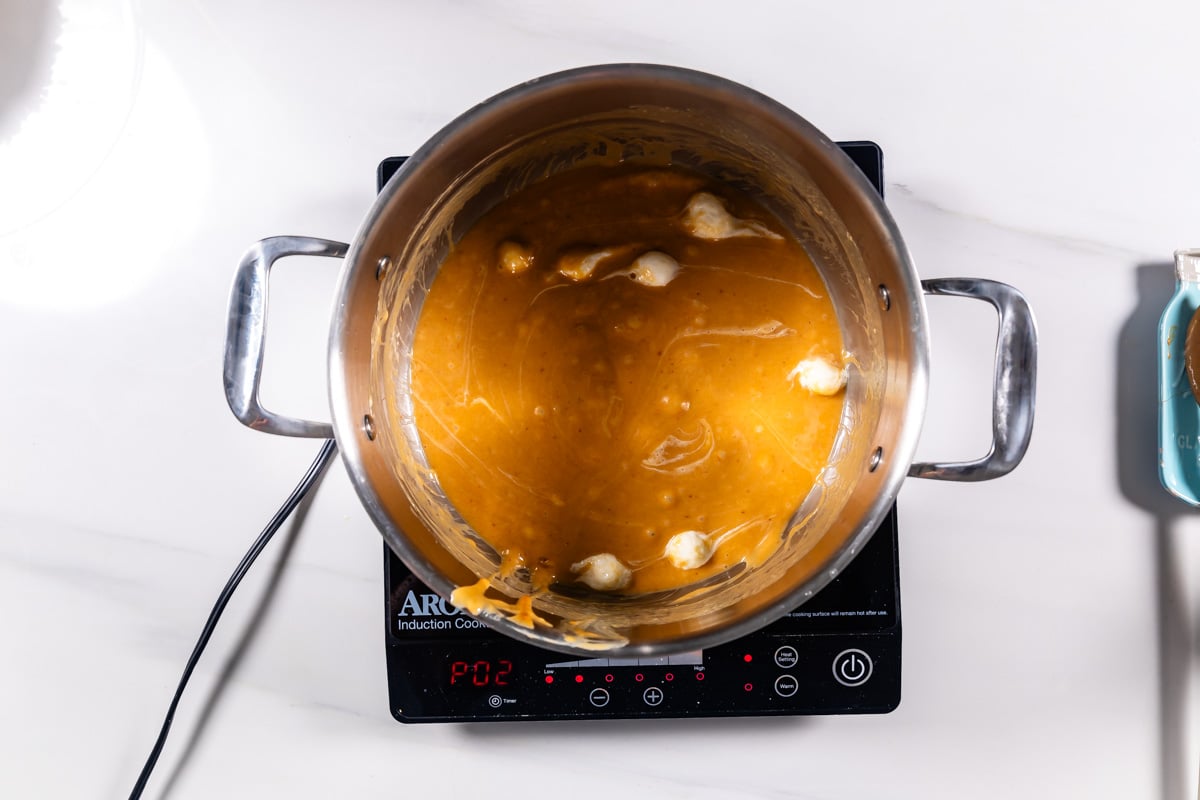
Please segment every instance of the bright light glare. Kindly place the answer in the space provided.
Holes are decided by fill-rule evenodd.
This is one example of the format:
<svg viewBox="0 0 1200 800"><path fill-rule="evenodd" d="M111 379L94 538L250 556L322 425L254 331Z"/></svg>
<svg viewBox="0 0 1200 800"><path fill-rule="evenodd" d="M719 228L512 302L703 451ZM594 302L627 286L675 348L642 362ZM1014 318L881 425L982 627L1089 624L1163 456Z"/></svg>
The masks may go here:
<svg viewBox="0 0 1200 800"><path fill-rule="evenodd" d="M65 310L100 306L131 295L149 280L167 251L194 233L196 218L207 192L208 154L199 119L180 80L162 53L140 37L138 23L126 3L65 0L61 5L62 23L48 85L40 106L26 117L13 137L0 146L0 304Z"/></svg>

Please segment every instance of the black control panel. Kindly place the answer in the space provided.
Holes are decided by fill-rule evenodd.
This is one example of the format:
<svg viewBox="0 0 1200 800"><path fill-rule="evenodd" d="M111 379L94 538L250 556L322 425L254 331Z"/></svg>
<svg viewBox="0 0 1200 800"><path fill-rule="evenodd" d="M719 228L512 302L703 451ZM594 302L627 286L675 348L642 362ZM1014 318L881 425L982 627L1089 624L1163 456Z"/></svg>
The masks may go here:
<svg viewBox="0 0 1200 800"><path fill-rule="evenodd" d="M572 658L507 638L459 611L422 584L385 546L386 645L390 708L401 722L422 722L883 713L896 709L900 701L901 634L896 515L894 507L867 545L838 577L808 602L766 628L723 646L666 657L645 659ZM882 194L882 152L868 141L839 144ZM377 175L380 188L405 160L399 157L382 161Z"/></svg>
<svg viewBox="0 0 1200 800"><path fill-rule="evenodd" d="M509 639L462 613L418 581L386 547L387 605L387 658L390 706L397 720L408 722L872 713L886 713L899 705L900 689L901 635L896 547L896 518L893 510L865 548L837 579L804 605L766 628L727 645L665 657L636 659L574 658Z"/></svg>

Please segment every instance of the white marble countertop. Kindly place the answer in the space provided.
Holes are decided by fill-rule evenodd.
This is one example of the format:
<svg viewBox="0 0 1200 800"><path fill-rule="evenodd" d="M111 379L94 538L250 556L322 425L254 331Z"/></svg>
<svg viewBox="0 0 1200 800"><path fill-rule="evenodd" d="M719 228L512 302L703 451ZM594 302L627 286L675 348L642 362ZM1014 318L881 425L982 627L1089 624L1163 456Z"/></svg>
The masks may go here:
<svg viewBox="0 0 1200 800"><path fill-rule="evenodd" d="M288 3L7 0L0 33L0 392L0 641L0 797L126 797L206 613L237 559L315 455L318 444L254 434L231 418L220 387L227 291L240 254L260 237L293 232L348 241L372 201L374 168L382 156L409 153L460 112L511 84L571 66L618 61L663 62L717 73L776 97L836 139L873 139L885 149L887 197L923 277L967 275L1005 280L1026 292L1040 321L1038 424L1026 462L1007 479L969 486L908 481L900 494L904 641L903 703L889 716L404 727L389 716L382 658L380 541L339 466L329 472L302 526L276 542L236 598L190 687L148 797L267 797L524 796L544 788L581 798L1195 798L1200 684L1200 517L1159 490L1155 473L1154 323L1172 287L1171 251L1200 244L1200 114L1194 41L1200 6L1162 0L1139 3L702 3L607 2ZM919 457L965 457L986 446L994 317L986 306L931 299L933 393ZM298 259L274 284L266 398L288 413L325 418L324 339L335 270Z"/></svg>

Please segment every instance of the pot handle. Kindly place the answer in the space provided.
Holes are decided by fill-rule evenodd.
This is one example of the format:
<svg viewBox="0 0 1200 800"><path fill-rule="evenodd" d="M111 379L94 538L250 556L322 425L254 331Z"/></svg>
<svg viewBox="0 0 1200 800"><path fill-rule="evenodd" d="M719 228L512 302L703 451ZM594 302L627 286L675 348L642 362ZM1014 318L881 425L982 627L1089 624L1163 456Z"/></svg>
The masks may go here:
<svg viewBox="0 0 1200 800"><path fill-rule="evenodd" d="M993 413L993 443L987 455L973 461L941 463L913 463L908 474L913 477L955 481L981 481L1000 477L1012 471L1022 460L1031 438L1034 415L1037 353L1037 332L1034 317L1027 301L1018 290L1006 284L984 279L949 278L923 281L922 286L926 294L968 297L986 301L996 309L999 315L994 377Z"/></svg>
<svg viewBox="0 0 1200 800"><path fill-rule="evenodd" d="M226 398L235 417L248 427L277 435L310 438L333 438L332 424L294 418L276 414L264 408L259 399L259 393L265 341L268 274L275 261L289 255L310 255L342 258L349 249L347 244L311 237L281 236L263 239L251 247L243 257L236 273L230 299L224 358L224 382Z"/></svg>

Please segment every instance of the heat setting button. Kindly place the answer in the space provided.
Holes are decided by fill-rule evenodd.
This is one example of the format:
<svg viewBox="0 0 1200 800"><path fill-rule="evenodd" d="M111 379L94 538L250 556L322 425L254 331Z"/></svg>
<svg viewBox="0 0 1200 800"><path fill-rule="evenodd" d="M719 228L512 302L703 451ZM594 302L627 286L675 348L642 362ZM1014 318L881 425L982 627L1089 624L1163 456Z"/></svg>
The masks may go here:
<svg viewBox="0 0 1200 800"><path fill-rule="evenodd" d="M782 646L777 649L774 654L774 660L776 665L784 669L789 669L795 666L798 661L798 654L795 648L791 646Z"/></svg>
<svg viewBox="0 0 1200 800"><path fill-rule="evenodd" d="M869 655L861 650L852 648L840 652L833 660L832 668L835 679L844 686L851 687L856 687L866 683L873 673L873 662Z"/></svg>

